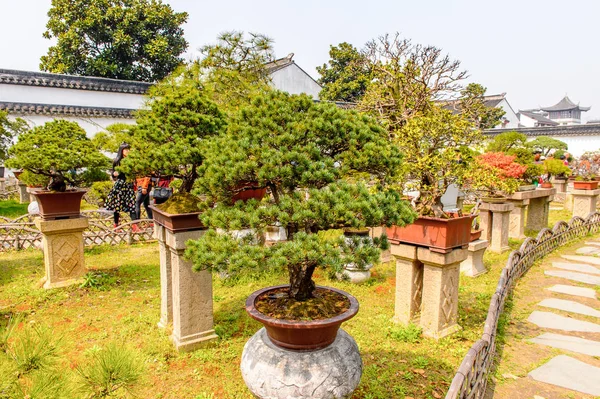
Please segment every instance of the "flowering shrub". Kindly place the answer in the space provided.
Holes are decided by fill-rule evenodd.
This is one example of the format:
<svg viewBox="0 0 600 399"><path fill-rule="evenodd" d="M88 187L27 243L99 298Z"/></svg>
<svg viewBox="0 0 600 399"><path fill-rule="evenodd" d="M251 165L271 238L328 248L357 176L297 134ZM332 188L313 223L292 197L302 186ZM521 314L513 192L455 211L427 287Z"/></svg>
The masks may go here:
<svg viewBox="0 0 600 399"><path fill-rule="evenodd" d="M519 164L515 162L516 156L512 155L507 155L501 152L488 152L490 153L485 153L477 157L478 163L483 166L498 169L497 174L500 179L504 179L508 178L519 179L524 175L527 169L527 166Z"/></svg>
<svg viewBox="0 0 600 399"><path fill-rule="evenodd" d="M476 157L476 161L473 165L469 174L470 178L467 182L465 188L470 191L484 192L491 196L510 195L519 187L519 180L527 170L527 166L518 164L514 161L516 157L499 152L489 152Z"/></svg>

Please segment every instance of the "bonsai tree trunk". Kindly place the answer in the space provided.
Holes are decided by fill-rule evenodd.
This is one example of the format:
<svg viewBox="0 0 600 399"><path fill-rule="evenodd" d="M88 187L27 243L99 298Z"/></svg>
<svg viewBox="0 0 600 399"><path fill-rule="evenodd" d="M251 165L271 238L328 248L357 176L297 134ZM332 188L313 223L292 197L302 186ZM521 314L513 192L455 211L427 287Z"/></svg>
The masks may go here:
<svg viewBox="0 0 600 399"><path fill-rule="evenodd" d="M313 273L315 269L315 265L295 265L289 267L290 282L289 295L292 298L298 301L303 301L313 297L312 293L315 288L315 284L312 278Z"/></svg>
<svg viewBox="0 0 600 399"><path fill-rule="evenodd" d="M65 192L66 190L66 183L64 177L59 175L52 175L51 179L47 187L48 190L59 192Z"/></svg>

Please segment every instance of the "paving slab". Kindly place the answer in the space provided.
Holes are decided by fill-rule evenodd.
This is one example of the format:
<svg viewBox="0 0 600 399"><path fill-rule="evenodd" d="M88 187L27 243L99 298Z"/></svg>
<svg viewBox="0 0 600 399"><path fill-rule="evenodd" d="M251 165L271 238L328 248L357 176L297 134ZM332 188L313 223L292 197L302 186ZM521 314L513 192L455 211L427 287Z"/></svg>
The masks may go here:
<svg viewBox="0 0 600 399"><path fill-rule="evenodd" d="M578 255L595 255L599 253L600 253L600 247L594 246L586 246L584 247L579 248L574 252Z"/></svg>
<svg viewBox="0 0 600 399"><path fill-rule="evenodd" d="M544 272L547 275L569 279L575 281L596 285L600 285L600 276L596 276L582 273L568 271L554 270L548 270Z"/></svg>
<svg viewBox="0 0 600 399"><path fill-rule="evenodd" d="M594 289L574 286L557 284L551 287L547 288L548 290L559 293L588 298L596 299L596 293Z"/></svg>
<svg viewBox="0 0 600 399"><path fill-rule="evenodd" d="M552 333L545 333L537 337L528 340L528 341L542 345L549 346L555 348L562 349L591 356L600 356L600 342L576 337Z"/></svg>
<svg viewBox="0 0 600 399"><path fill-rule="evenodd" d="M600 325L595 323L575 319L555 314L555 313L539 311L535 311L529 316L528 321L540 327L568 331L587 332L600 333Z"/></svg>
<svg viewBox="0 0 600 399"><path fill-rule="evenodd" d="M571 255L561 255L562 258L565 259L583 263L586 263L594 265L600 265L600 257L591 256Z"/></svg>
<svg viewBox="0 0 600 399"><path fill-rule="evenodd" d="M596 396L600 396L600 368L595 367L563 354L555 357L545 364L529 373L529 376L535 380L569 389L583 393Z"/></svg>
<svg viewBox="0 0 600 399"><path fill-rule="evenodd" d="M592 245L600 247L600 241L586 241L585 244L588 245Z"/></svg>
<svg viewBox="0 0 600 399"><path fill-rule="evenodd" d="M596 274L600 275L600 269L597 268L588 264L571 263L561 262L553 262L551 266L558 268L568 270L585 273Z"/></svg>
<svg viewBox="0 0 600 399"><path fill-rule="evenodd" d="M574 301L554 298L548 298L539 303L539 306L547 307L551 308L584 315L600 318L600 311L591 307Z"/></svg>

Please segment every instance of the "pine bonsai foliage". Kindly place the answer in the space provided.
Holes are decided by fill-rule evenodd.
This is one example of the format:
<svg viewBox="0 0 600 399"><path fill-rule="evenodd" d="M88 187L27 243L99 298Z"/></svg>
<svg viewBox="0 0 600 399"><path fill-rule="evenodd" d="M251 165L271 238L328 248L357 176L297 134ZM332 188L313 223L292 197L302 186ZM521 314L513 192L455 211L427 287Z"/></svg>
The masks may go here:
<svg viewBox="0 0 600 399"><path fill-rule="evenodd" d="M137 125L131 130L132 150L123 161L121 168L126 174L142 176L155 172L174 176L183 180L179 192L190 193L199 174L198 170L203 161L203 140L220 132L225 125L225 117L216 104L211 101L199 81L192 79L169 79L156 86L150 96L149 109L140 111L137 120Z"/></svg>
<svg viewBox="0 0 600 399"><path fill-rule="evenodd" d="M11 168L24 169L32 173L51 178L48 189L56 191L66 191L66 183L76 185L81 181L78 172L85 168L107 168L109 163L108 158L99 152L90 139L87 138L86 133L77 123L64 120L54 120L20 134L17 143L9 149L10 159L6 161L6 166Z"/></svg>
<svg viewBox="0 0 600 399"><path fill-rule="evenodd" d="M344 247L343 240L326 240L318 232L334 229L411 223L415 216L407 202L401 200L399 193L385 189L386 182L393 181L401 163L401 155L389 141L386 132L373 119L329 104L318 104L306 95L293 95L270 90L258 95L230 121L227 132L213 140L208 148L197 193L208 196L201 219L210 229L200 240L188 242L187 256L194 261L196 270L209 269L224 271L231 276L243 269L259 270L287 266L290 279L290 297L300 301L310 298L315 285L312 278L315 267L331 267L333 271L340 271L343 264L351 261L353 253ZM239 238L230 231L249 228L259 231L278 224L286 230L287 240L270 246L258 245L253 235ZM255 200L233 202L233 195L250 182L253 186L268 187L270 194L261 201ZM379 253L375 251L370 253L373 262ZM231 232L218 235L216 228Z"/></svg>

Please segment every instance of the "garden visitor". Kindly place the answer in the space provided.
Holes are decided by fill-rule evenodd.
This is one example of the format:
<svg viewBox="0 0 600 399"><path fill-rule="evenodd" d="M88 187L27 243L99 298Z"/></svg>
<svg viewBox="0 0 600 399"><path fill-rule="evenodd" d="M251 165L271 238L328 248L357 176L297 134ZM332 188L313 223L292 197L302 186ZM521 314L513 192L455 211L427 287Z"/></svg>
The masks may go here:
<svg viewBox="0 0 600 399"><path fill-rule="evenodd" d="M152 184L151 183L151 177L143 177L136 179L137 193L135 203L135 211L137 220L141 219L141 204L143 203L148 219L153 219L152 211L149 207L150 201L150 192Z"/></svg>
<svg viewBox="0 0 600 399"><path fill-rule="evenodd" d="M125 212L130 214L132 220L136 220L135 203L135 194L133 188L133 183L126 181L126 177L124 173L115 170L120 164L123 158L127 156L130 150L130 145L126 143L122 143L119 148L116 158L113 161L112 176L115 182L107 197L106 205L106 209L114 211L113 217L115 229L119 224L120 212ZM132 229L136 230L137 226L132 226Z"/></svg>
<svg viewBox="0 0 600 399"><path fill-rule="evenodd" d="M171 182L174 180L173 176L167 176L160 174L153 179L155 183L154 184L155 187L153 191L153 197L156 205L163 203L168 199L169 199L172 194L172 189L170 186Z"/></svg>

